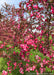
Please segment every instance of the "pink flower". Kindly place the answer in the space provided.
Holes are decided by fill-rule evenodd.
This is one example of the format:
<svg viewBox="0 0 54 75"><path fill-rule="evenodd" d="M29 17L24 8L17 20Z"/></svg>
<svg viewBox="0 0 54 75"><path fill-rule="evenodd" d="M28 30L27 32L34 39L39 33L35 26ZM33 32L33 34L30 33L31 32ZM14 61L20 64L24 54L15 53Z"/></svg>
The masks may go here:
<svg viewBox="0 0 54 75"><path fill-rule="evenodd" d="M27 41L27 44L30 45L34 45L34 41L31 39Z"/></svg>
<svg viewBox="0 0 54 75"><path fill-rule="evenodd" d="M34 8L38 9L38 5L33 5L33 9Z"/></svg>
<svg viewBox="0 0 54 75"><path fill-rule="evenodd" d="M50 40L50 44L52 44L52 42L54 41Z"/></svg>
<svg viewBox="0 0 54 75"><path fill-rule="evenodd" d="M41 48L42 48L42 45L38 46Z"/></svg>
<svg viewBox="0 0 54 75"><path fill-rule="evenodd" d="M29 6L28 8L30 11L31 7L31 6Z"/></svg>
<svg viewBox="0 0 54 75"><path fill-rule="evenodd" d="M48 64L49 61L44 62L47 64Z"/></svg>
<svg viewBox="0 0 54 75"><path fill-rule="evenodd" d="M47 57L49 57L49 54L46 54Z"/></svg>
<svg viewBox="0 0 54 75"><path fill-rule="evenodd" d="M38 64L41 60L37 60Z"/></svg>
<svg viewBox="0 0 54 75"><path fill-rule="evenodd" d="M31 54L32 56L32 53Z"/></svg>
<svg viewBox="0 0 54 75"><path fill-rule="evenodd" d="M44 41L40 42L43 44L44 44Z"/></svg>
<svg viewBox="0 0 54 75"><path fill-rule="evenodd" d="M15 21L13 21L12 23L14 26L15 22Z"/></svg>
<svg viewBox="0 0 54 75"><path fill-rule="evenodd" d="M27 57L30 53L28 53L30 52L26 53Z"/></svg>
<svg viewBox="0 0 54 75"><path fill-rule="evenodd" d="M15 39L15 35L13 35L13 39Z"/></svg>
<svg viewBox="0 0 54 75"><path fill-rule="evenodd" d="M54 7L52 6L51 5L51 11L53 15L54 13Z"/></svg>
<svg viewBox="0 0 54 75"><path fill-rule="evenodd" d="M54 66L52 66L52 67L54 71Z"/></svg>
<svg viewBox="0 0 54 75"><path fill-rule="evenodd" d="M9 62L7 62L8 67L9 66Z"/></svg>
<svg viewBox="0 0 54 75"><path fill-rule="evenodd" d="M49 65L49 68L53 67L51 66L53 65Z"/></svg>
<svg viewBox="0 0 54 75"><path fill-rule="evenodd" d="M29 35L25 37L25 42L29 39L31 38L29 37L33 38L33 37L30 33Z"/></svg>
<svg viewBox="0 0 54 75"><path fill-rule="evenodd" d="M9 70L9 73L11 73L11 70Z"/></svg>
<svg viewBox="0 0 54 75"><path fill-rule="evenodd" d="M15 67L17 63L15 61L14 65Z"/></svg>
<svg viewBox="0 0 54 75"><path fill-rule="evenodd" d="M41 67L43 67L43 63L40 63Z"/></svg>
<svg viewBox="0 0 54 75"><path fill-rule="evenodd" d="M21 57L23 60L25 58L23 54Z"/></svg>
<svg viewBox="0 0 54 75"><path fill-rule="evenodd" d="M37 43L37 41L34 42Z"/></svg>
<svg viewBox="0 0 54 75"><path fill-rule="evenodd" d="M28 47L27 44L20 44L20 47L23 48L24 52L25 50L26 52Z"/></svg>
<svg viewBox="0 0 54 75"><path fill-rule="evenodd" d="M29 58L27 61L28 62L30 62Z"/></svg>
<svg viewBox="0 0 54 75"><path fill-rule="evenodd" d="M26 3L26 5L29 5L29 3Z"/></svg>
<svg viewBox="0 0 54 75"><path fill-rule="evenodd" d="M11 46L8 47L11 48Z"/></svg>
<svg viewBox="0 0 54 75"><path fill-rule="evenodd" d="M37 59L39 59L39 56L37 55L34 57Z"/></svg>
<svg viewBox="0 0 54 75"><path fill-rule="evenodd" d="M0 48L3 48L4 47L3 43Z"/></svg>
<svg viewBox="0 0 54 75"><path fill-rule="evenodd" d="M26 68L26 71L30 72L30 69L28 68Z"/></svg>
<svg viewBox="0 0 54 75"><path fill-rule="evenodd" d="M21 74L24 74L22 66L19 71Z"/></svg>
<svg viewBox="0 0 54 75"><path fill-rule="evenodd" d="M11 61L8 62L11 63Z"/></svg>
<svg viewBox="0 0 54 75"><path fill-rule="evenodd" d="M14 50L13 54L16 55L16 52Z"/></svg>
<svg viewBox="0 0 54 75"><path fill-rule="evenodd" d="M39 42L38 41L37 37L36 39L35 37L35 43Z"/></svg>
<svg viewBox="0 0 54 75"><path fill-rule="evenodd" d="M43 48L43 52L45 49L46 48Z"/></svg>
<svg viewBox="0 0 54 75"><path fill-rule="evenodd" d="M14 66L14 71L16 68L16 66Z"/></svg>
<svg viewBox="0 0 54 75"><path fill-rule="evenodd" d="M43 68L40 68L40 72L42 75L43 71Z"/></svg>
<svg viewBox="0 0 54 75"><path fill-rule="evenodd" d="M27 68L29 65L27 62L26 64Z"/></svg>
<svg viewBox="0 0 54 75"><path fill-rule="evenodd" d="M32 1L34 0L30 0L30 2Z"/></svg>
<svg viewBox="0 0 54 75"><path fill-rule="evenodd" d="M30 15L32 18L33 14L33 13L31 13Z"/></svg>
<svg viewBox="0 0 54 75"><path fill-rule="evenodd" d="M28 67L27 69L26 67L26 71L30 72L31 70L32 72L32 67Z"/></svg>
<svg viewBox="0 0 54 75"><path fill-rule="evenodd" d="M47 60L43 59L43 63L47 62L45 61Z"/></svg>
<svg viewBox="0 0 54 75"><path fill-rule="evenodd" d="M8 66L8 71L10 69Z"/></svg>
<svg viewBox="0 0 54 75"><path fill-rule="evenodd" d="M54 52L52 55L53 59L54 57Z"/></svg>
<svg viewBox="0 0 54 75"><path fill-rule="evenodd" d="M30 71L32 71L32 67L29 67Z"/></svg>
<svg viewBox="0 0 54 75"><path fill-rule="evenodd" d="M8 72L4 70L2 71L2 75L8 75Z"/></svg>
<svg viewBox="0 0 54 75"><path fill-rule="evenodd" d="M41 30L41 34L45 33L43 32L45 31Z"/></svg>
<svg viewBox="0 0 54 75"><path fill-rule="evenodd" d="M36 67L34 65L32 68L32 71L34 71Z"/></svg>
<svg viewBox="0 0 54 75"><path fill-rule="evenodd" d="M42 0L46 2L48 1L46 0Z"/></svg>
<svg viewBox="0 0 54 75"><path fill-rule="evenodd" d="M39 75L37 68L36 71L37 75Z"/></svg>
<svg viewBox="0 0 54 75"><path fill-rule="evenodd" d="M9 49L8 47L7 50Z"/></svg>
<svg viewBox="0 0 54 75"><path fill-rule="evenodd" d="M18 31L20 28L20 24L18 24Z"/></svg>

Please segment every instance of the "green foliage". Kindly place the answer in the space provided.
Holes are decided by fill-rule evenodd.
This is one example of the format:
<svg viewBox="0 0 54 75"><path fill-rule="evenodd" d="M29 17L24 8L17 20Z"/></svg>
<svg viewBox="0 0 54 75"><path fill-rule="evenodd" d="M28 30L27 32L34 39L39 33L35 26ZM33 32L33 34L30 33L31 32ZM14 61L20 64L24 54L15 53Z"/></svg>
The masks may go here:
<svg viewBox="0 0 54 75"><path fill-rule="evenodd" d="M53 75L54 74L54 70L52 70Z"/></svg>
<svg viewBox="0 0 54 75"><path fill-rule="evenodd" d="M54 50L54 46L52 46L52 50Z"/></svg>
<svg viewBox="0 0 54 75"><path fill-rule="evenodd" d="M29 55L30 60L36 62L35 58L36 52L35 50L34 52L32 48L30 51L30 57ZM32 54L32 55L31 56L31 54Z"/></svg>
<svg viewBox="0 0 54 75"><path fill-rule="evenodd" d="M37 49L34 51L32 48L30 51L30 57L29 55L30 60L36 62L35 57L35 55L37 55L42 58L41 59L42 61L45 57L48 61L50 58L48 57L43 55L43 53L42 53ZM31 54L32 52L32 56Z"/></svg>
<svg viewBox="0 0 54 75"><path fill-rule="evenodd" d="M0 72L0 75L2 75L2 72Z"/></svg>
<svg viewBox="0 0 54 75"><path fill-rule="evenodd" d="M32 49L30 51L30 56L29 54L30 61L32 61L36 62L35 57L35 55L37 55L41 57L41 59L42 61L45 57L48 61L49 59L49 57L45 56L37 49L36 50ZM7 59L5 58L0 58L0 75L1 75L1 74L3 70L7 70L7 66L6 62L7 64ZM10 75L16 75L14 74L19 75L23 75L19 73L19 68L18 67L14 70L13 70L11 74L7 74ZM20 49L17 48L19 47L15 47L14 49L16 53L17 52L20 53ZM51 72L51 69L46 66L46 70L47 74L49 72ZM25 65L27 63L23 61L21 62ZM38 64L37 66L39 70L40 65ZM52 70L52 74L53 72L54 74L54 70ZM53 51L54 49L54 47L52 46ZM5 48L4 50L6 50ZM32 52L32 56L31 54ZM9 44L9 46L10 46L10 45ZM12 50L12 52L13 52L13 51ZM11 64L11 66L12 66L12 65ZM26 73L26 72L25 71L25 73ZM25 75L25 74L24 73L24 75Z"/></svg>
<svg viewBox="0 0 54 75"><path fill-rule="evenodd" d="M51 69L46 66L46 72L51 72Z"/></svg>
<svg viewBox="0 0 54 75"><path fill-rule="evenodd" d="M43 35L41 40L44 41L44 38ZM38 38L40 41L40 36Z"/></svg>
<svg viewBox="0 0 54 75"><path fill-rule="evenodd" d="M1 41L0 41L1 44L3 42Z"/></svg>
<svg viewBox="0 0 54 75"><path fill-rule="evenodd" d="M52 40L52 36L50 34L49 40Z"/></svg>
<svg viewBox="0 0 54 75"><path fill-rule="evenodd" d="M20 49L17 47L13 48L16 50L14 51L20 53Z"/></svg>
<svg viewBox="0 0 54 75"><path fill-rule="evenodd" d="M9 48L11 46L12 45L7 45L5 46Z"/></svg>
<svg viewBox="0 0 54 75"><path fill-rule="evenodd" d="M6 62L7 64L7 59L5 58L0 58L0 75L3 70L7 70L7 66Z"/></svg>

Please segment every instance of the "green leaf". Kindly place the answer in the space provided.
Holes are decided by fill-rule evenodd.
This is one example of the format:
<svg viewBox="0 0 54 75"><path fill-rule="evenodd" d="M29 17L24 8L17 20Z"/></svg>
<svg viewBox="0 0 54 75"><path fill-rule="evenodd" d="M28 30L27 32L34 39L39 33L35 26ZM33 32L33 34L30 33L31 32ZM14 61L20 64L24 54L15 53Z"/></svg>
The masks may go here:
<svg viewBox="0 0 54 75"><path fill-rule="evenodd" d="M10 47L12 45L6 45L6 47Z"/></svg>
<svg viewBox="0 0 54 75"><path fill-rule="evenodd" d="M16 52L20 53L20 49L17 48L19 47L15 47L15 52Z"/></svg>
<svg viewBox="0 0 54 75"><path fill-rule="evenodd" d="M49 40L52 40L52 36L50 34Z"/></svg>
<svg viewBox="0 0 54 75"><path fill-rule="evenodd" d="M0 72L2 72L2 70L7 70L7 59L3 58L0 58Z"/></svg>
<svg viewBox="0 0 54 75"><path fill-rule="evenodd" d="M3 43L1 40L0 43Z"/></svg>
<svg viewBox="0 0 54 75"><path fill-rule="evenodd" d="M52 46L52 50L54 50L54 46Z"/></svg>
<svg viewBox="0 0 54 75"><path fill-rule="evenodd" d="M51 69L46 66L46 72L51 72Z"/></svg>
<svg viewBox="0 0 54 75"><path fill-rule="evenodd" d="M54 70L52 70L53 75L54 74Z"/></svg>

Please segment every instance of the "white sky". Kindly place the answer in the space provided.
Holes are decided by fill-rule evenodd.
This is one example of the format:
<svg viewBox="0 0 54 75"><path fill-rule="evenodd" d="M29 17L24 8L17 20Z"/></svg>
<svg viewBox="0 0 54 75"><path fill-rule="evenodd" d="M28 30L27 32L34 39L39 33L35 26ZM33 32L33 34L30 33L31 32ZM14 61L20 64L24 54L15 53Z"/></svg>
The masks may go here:
<svg viewBox="0 0 54 75"><path fill-rule="evenodd" d="M1 5L4 5L5 1L8 5L9 4L13 5L14 4L17 8L20 1L21 3L21 0L0 0L0 8L3 7Z"/></svg>
<svg viewBox="0 0 54 75"><path fill-rule="evenodd" d="M5 4L3 3L7 1L5 0L0 0L0 7L1 9L1 5Z"/></svg>

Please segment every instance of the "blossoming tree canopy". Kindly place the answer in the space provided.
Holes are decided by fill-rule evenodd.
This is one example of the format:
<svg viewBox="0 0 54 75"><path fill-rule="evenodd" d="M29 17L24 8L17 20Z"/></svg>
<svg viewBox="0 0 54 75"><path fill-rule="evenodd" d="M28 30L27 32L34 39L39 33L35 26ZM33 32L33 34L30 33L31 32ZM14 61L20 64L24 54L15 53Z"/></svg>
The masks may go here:
<svg viewBox="0 0 54 75"><path fill-rule="evenodd" d="M54 44L54 40L52 38L53 34L52 36L53 31L52 32L53 28L54 14L54 7L53 7L54 5L53 0L28 0L24 1L21 1L19 4L19 8L15 8L14 4L13 6L12 6L5 3L5 6L3 6L3 10L1 10L1 14L5 16L1 19L0 20L0 41L3 43L0 43L0 47L1 51L5 50L6 54L5 55L7 59L8 57L8 61L7 63L8 67L7 71L9 72L3 71L4 74L6 72L7 74L10 73L17 68L19 68L19 72L22 74L24 74L24 70L26 72L35 71L37 74L38 75L38 73L42 73L41 74L48 71L45 71L50 68L49 72L52 72L54 69L54 50L53 52L54 46L53 48Z"/></svg>

